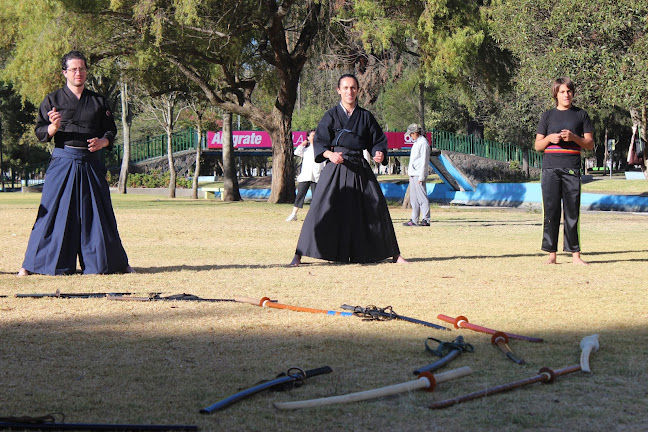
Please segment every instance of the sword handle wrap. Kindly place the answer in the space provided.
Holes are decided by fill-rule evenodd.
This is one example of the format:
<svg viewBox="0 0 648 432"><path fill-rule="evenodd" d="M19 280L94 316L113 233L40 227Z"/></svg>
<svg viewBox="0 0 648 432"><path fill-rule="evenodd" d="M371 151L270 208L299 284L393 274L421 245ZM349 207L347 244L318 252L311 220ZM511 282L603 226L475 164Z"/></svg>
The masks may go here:
<svg viewBox="0 0 648 432"><path fill-rule="evenodd" d="M425 391L429 392L433 392L435 390L436 386L436 380L433 374L429 372L423 372L419 374L418 373L418 378L425 378L429 381L429 385L425 388Z"/></svg>

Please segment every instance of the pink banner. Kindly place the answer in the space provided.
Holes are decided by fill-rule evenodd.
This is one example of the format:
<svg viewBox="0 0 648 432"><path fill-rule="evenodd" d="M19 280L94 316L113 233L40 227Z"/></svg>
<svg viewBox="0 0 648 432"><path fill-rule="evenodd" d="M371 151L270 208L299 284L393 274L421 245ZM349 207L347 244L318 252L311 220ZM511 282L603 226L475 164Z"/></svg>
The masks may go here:
<svg viewBox="0 0 648 432"><path fill-rule="evenodd" d="M264 131L233 131L233 144L235 149L268 149L272 147L272 143L269 134ZM407 149L411 148L413 144L413 140L403 132L384 132L388 140L388 149ZM208 142L208 148L213 149L222 149L222 131L214 132L209 130L207 134ZM296 146L307 139L307 132L292 132L293 145ZM428 142L430 142L431 134L427 133Z"/></svg>
<svg viewBox="0 0 648 432"><path fill-rule="evenodd" d="M272 147L272 142L268 133L264 131L233 131L233 145L235 149L243 149L247 148L252 149L268 149ZM222 149L222 131L214 132L209 130L207 134L208 142L208 148L212 149ZM294 146L298 145L302 142L307 139L307 132L292 132L292 138Z"/></svg>
<svg viewBox="0 0 648 432"><path fill-rule="evenodd" d="M415 141L410 138L411 137L403 132L384 132L388 140L388 149L410 149ZM427 133L426 136L428 143L430 143L431 137L431 133Z"/></svg>

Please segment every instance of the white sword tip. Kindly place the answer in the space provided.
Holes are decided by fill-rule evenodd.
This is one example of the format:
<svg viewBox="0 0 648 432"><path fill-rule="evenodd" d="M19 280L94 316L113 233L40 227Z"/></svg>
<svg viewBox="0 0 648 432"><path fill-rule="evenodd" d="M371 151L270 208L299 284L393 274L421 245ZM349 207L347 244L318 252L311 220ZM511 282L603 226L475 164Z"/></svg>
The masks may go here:
<svg viewBox="0 0 648 432"><path fill-rule="evenodd" d="M582 339L580 343L580 347L582 351L580 361L581 370L587 373L591 373L591 370L589 366L589 357L591 353L598 351L599 347L598 334L592 334L594 335L587 336Z"/></svg>

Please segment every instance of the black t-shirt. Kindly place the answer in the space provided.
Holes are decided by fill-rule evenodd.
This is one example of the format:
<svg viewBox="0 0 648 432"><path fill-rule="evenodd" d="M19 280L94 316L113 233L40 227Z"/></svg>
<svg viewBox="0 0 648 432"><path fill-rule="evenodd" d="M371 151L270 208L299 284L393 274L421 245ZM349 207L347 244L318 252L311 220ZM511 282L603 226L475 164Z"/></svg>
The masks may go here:
<svg viewBox="0 0 648 432"><path fill-rule="evenodd" d="M593 128L587 112L579 108L573 106L566 110L559 110L556 108L546 111L542 114L538 125L537 134L545 136L555 133L559 133L563 129L569 130L573 133L581 137L586 133L593 133ZM550 143L544 151L543 162L543 169L554 168L569 168L580 169L581 163L581 147L574 142L561 141L557 144Z"/></svg>

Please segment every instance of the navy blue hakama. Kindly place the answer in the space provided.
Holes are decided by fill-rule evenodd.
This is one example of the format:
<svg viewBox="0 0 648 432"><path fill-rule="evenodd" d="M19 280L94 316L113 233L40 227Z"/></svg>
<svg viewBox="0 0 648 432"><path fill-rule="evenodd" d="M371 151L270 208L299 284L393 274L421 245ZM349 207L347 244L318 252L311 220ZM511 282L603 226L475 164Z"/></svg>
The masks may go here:
<svg viewBox="0 0 648 432"><path fill-rule="evenodd" d="M83 274L104 274L124 272L128 266L128 259L120 239L110 197L109 187L106 178L106 169L100 158L99 152L91 152L86 149L67 147L55 148L47 170L45 183L36 221L31 233L22 267L33 273L52 275L72 274L76 272L77 255Z"/></svg>

